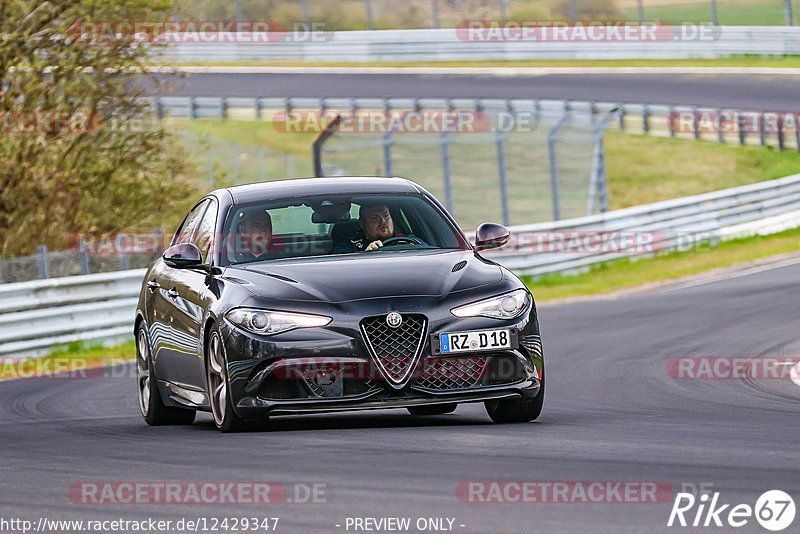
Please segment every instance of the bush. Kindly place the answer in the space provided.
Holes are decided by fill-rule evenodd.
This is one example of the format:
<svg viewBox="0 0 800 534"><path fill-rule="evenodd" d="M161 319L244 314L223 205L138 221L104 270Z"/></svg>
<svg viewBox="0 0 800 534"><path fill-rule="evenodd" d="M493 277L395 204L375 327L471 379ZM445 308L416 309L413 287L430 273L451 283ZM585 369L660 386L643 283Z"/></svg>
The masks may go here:
<svg viewBox="0 0 800 534"><path fill-rule="evenodd" d="M4 12L0 20L0 71L0 112L5 120L0 141L0 252L5 256L33 253L37 244L47 244L52 251L66 248L72 233L151 229L160 222L160 216L195 194L185 178L191 171L186 156L155 120L148 120L143 84L132 82L130 72L138 76L138 83L148 76L142 69L154 48L145 44L133 46L126 41L96 42L80 39L73 25L77 22L120 20L164 20L172 6L165 1L141 0L108 0L101 3L89 0L55 3L26 0L4 4ZM36 120L26 128L19 118L31 117Z"/></svg>

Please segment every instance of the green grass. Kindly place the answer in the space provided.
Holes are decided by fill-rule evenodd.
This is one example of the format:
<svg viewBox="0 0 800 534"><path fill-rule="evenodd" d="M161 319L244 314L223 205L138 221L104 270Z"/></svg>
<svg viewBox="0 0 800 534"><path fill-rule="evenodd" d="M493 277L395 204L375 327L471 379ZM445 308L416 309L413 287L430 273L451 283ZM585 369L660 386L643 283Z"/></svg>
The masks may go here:
<svg viewBox="0 0 800 534"><path fill-rule="evenodd" d="M73 342L68 345L53 347L50 353L42 358L28 359L12 363L0 360L0 380L20 378L29 378L37 376L50 376L59 371L68 373L72 372L77 377L82 370L106 366L135 360L135 342L131 340L111 347L106 347L101 344L90 344L80 341Z"/></svg>
<svg viewBox="0 0 800 534"><path fill-rule="evenodd" d="M776 26L785 24L785 20L783 3L779 0L717 0L717 13L720 25ZM673 24L679 24L689 21L696 23L711 21L710 4L708 0L694 2L654 5L645 2L645 20L659 20ZM635 6L622 8L622 12L625 19L632 20L638 19L638 12Z"/></svg>
<svg viewBox="0 0 800 534"><path fill-rule="evenodd" d="M601 294L623 289L630 289L649 284L670 280L711 270L800 250L800 227L768 236L756 236L723 242L712 248L703 244L695 250L668 253L652 257L636 259L625 259L595 266L588 272L575 275L547 275L535 280L530 277L524 277L524 281L533 291L537 301L547 301L566 298Z"/></svg>
<svg viewBox="0 0 800 534"><path fill-rule="evenodd" d="M610 208L616 209L739 186L782 177L800 172L800 153L792 150L779 151L770 147L729 145L703 140L678 139L626 134L615 130L611 130L606 133L605 142Z"/></svg>
<svg viewBox="0 0 800 534"><path fill-rule="evenodd" d="M660 59L574 60L487 60L435 61L409 62L366 62L362 63L342 62L301 62L246 60L231 62L186 62L154 63L154 65L187 66L232 66L321 67L382 67L393 68L436 67L464 67L489 68L506 67L510 68L525 67L572 67L576 68L589 67L730 67L753 68L800 68L800 56L776 56L739 55L721 58Z"/></svg>

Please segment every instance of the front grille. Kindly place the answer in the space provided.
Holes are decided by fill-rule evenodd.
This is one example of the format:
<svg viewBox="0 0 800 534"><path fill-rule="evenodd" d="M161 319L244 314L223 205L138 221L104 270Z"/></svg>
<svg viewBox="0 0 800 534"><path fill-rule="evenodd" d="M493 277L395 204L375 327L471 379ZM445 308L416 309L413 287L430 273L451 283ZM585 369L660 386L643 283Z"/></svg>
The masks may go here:
<svg viewBox="0 0 800 534"><path fill-rule="evenodd" d="M386 378L395 385L402 385L409 375L421 351L427 323L426 316L418 314L403 314L401 324L394 328L387 324L386 315L365 318L361 323L361 329L370 351L371 355Z"/></svg>
<svg viewBox="0 0 800 534"><path fill-rule="evenodd" d="M439 391L465 389L476 387L480 384L482 379L486 374L488 361L486 357L480 356L473 356L469 357L439 358L425 360L421 374L415 382L416 386L426 389Z"/></svg>

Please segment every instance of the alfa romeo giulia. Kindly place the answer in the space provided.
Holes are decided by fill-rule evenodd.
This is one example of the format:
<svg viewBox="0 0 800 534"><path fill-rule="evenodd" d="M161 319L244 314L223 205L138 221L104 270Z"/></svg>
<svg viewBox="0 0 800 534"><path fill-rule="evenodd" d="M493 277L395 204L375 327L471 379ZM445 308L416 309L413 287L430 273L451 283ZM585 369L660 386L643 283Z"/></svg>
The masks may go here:
<svg viewBox="0 0 800 534"><path fill-rule="evenodd" d="M228 432L263 424L271 416L354 410L403 408L415 415L449 414L461 403L483 402L494 422L524 422L536 419L542 410L544 394L544 363L536 307L531 293L514 273L482 256L481 251L504 246L510 234L501 224L485 223L478 228L473 246L451 216L431 194L413 182L398 178L320 178L268 182L220 189L207 194L190 210L165 252L146 270L135 317L138 398L142 415L149 425L193 423L197 410L210 412L218 429Z"/></svg>

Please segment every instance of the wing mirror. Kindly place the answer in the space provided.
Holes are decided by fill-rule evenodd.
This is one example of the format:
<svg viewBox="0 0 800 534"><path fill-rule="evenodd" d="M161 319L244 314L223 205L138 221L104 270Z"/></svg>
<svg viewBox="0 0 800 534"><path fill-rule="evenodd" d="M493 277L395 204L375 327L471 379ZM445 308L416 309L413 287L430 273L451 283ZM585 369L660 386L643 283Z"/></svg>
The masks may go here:
<svg viewBox="0 0 800 534"><path fill-rule="evenodd" d="M168 266L179 269L200 266L202 263L202 258L200 250L194 244L188 243L179 243L168 248L162 255L162 257Z"/></svg>
<svg viewBox="0 0 800 534"><path fill-rule="evenodd" d="M510 231L504 226L499 224L486 222L480 225L477 230L476 235L476 249L479 251L502 247L510 240Z"/></svg>

